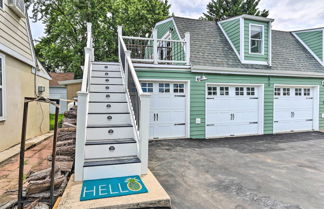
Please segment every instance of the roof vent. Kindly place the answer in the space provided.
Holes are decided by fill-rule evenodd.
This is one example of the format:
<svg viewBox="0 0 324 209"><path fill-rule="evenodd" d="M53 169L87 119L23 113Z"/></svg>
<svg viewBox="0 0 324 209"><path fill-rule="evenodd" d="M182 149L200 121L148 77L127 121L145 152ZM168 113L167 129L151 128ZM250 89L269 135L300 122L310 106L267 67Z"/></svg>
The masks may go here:
<svg viewBox="0 0 324 209"><path fill-rule="evenodd" d="M24 0L8 0L8 5L15 13L17 15L21 18L25 18L26 17L25 13L26 15L26 9L25 5Z"/></svg>

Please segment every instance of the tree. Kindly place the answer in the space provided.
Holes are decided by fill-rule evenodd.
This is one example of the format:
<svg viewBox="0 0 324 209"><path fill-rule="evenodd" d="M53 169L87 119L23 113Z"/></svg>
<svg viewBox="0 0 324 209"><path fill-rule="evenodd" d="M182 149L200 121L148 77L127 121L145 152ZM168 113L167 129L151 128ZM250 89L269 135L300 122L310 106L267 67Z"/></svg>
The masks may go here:
<svg viewBox="0 0 324 209"><path fill-rule="evenodd" d="M124 28L124 34L135 36L144 36L150 33L155 23L166 18L169 14L169 7L168 0L27 0L27 5L32 6L33 16L31 17L33 21L41 21L45 26L45 36L39 40L35 47L37 56L44 66L50 71L74 72L79 79L82 75L81 65L83 65L84 53L84 48L86 45L86 22L92 22L95 53L96 60L105 61L117 61L118 58L117 53L118 49L117 36L117 26L121 24Z"/></svg>
<svg viewBox="0 0 324 209"><path fill-rule="evenodd" d="M258 16L266 17L270 14L268 10L263 10L261 11L257 8L260 2L260 0L212 0L207 6L207 12L203 14L202 20L203 19L204 19L212 21L218 21L226 19L235 16L246 14Z"/></svg>

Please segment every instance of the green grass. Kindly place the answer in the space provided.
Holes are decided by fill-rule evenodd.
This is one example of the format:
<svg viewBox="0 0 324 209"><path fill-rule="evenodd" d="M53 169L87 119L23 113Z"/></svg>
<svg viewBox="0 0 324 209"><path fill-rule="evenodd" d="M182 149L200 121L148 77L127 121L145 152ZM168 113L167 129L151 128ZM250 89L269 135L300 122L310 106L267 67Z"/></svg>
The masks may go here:
<svg viewBox="0 0 324 209"><path fill-rule="evenodd" d="M50 114L50 130L54 130L55 115L56 114ZM62 121L64 117L64 114L59 114L58 119L58 126L59 128L62 127Z"/></svg>

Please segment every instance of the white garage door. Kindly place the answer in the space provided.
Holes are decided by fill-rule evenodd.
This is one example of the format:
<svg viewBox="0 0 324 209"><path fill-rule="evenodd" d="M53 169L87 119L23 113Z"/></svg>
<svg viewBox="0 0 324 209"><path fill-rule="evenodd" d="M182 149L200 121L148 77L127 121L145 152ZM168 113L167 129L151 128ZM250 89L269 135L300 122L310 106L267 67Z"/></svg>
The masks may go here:
<svg viewBox="0 0 324 209"><path fill-rule="evenodd" d="M314 88L306 87L276 87L274 94L274 132L277 133L283 132L304 131L308 131L313 130L314 116Z"/></svg>
<svg viewBox="0 0 324 209"><path fill-rule="evenodd" d="M245 86L207 85L206 106L206 137L210 138L215 137L235 136L244 135L251 135L262 134L263 125L262 120L263 115L262 112L262 103L263 105L261 87L257 86Z"/></svg>
<svg viewBox="0 0 324 209"><path fill-rule="evenodd" d="M187 92L187 88L185 83L177 82L178 83L170 82L142 82L141 84L144 92L148 92L152 93L150 104L150 139L173 138L177 138L186 137L186 112Z"/></svg>

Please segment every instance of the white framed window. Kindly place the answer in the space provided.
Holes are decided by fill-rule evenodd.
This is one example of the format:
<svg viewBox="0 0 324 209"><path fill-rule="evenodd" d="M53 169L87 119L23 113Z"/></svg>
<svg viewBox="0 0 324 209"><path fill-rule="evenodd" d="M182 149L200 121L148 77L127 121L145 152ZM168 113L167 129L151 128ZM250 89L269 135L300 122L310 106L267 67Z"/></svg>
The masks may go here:
<svg viewBox="0 0 324 209"><path fill-rule="evenodd" d="M159 59L162 60L172 60L171 56L172 56L171 50L172 52L171 42L167 40L171 40L171 33L169 32L167 32L161 39L158 44L158 49Z"/></svg>
<svg viewBox="0 0 324 209"><path fill-rule="evenodd" d="M290 88L283 88L282 91L282 95L285 96L290 96Z"/></svg>
<svg viewBox="0 0 324 209"><path fill-rule="evenodd" d="M162 93L170 93L170 84L168 83L159 83L159 92Z"/></svg>
<svg viewBox="0 0 324 209"><path fill-rule="evenodd" d="M219 87L221 97L222 96L228 96L229 94L229 87Z"/></svg>
<svg viewBox="0 0 324 209"><path fill-rule="evenodd" d="M246 95L249 96L255 96L255 87L247 87L246 90Z"/></svg>
<svg viewBox="0 0 324 209"><path fill-rule="evenodd" d="M295 88L295 96L302 96L302 89L300 88Z"/></svg>
<svg viewBox="0 0 324 209"><path fill-rule="evenodd" d="M262 55L264 52L264 26L262 25L250 24L249 31L249 41L250 51L249 49L250 54L258 54Z"/></svg>
<svg viewBox="0 0 324 209"><path fill-rule="evenodd" d="M173 84L173 92L176 93L184 93L184 84Z"/></svg>
<svg viewBox="0 0 324 209"><path fill-rule="evenodd" d="M3 9L4 7L4 0L0 0L0 9Z"/></svg>
<svg viewBox="0 0 324 209"><path fill-rule="evenodd" d="M310 91L311 93L310 89L311 88L304 88L304 96L310 96Z"/></svg>
<svg viewBox="0 0 324 209"><path fill-rule="evenodd" d="M149 92L149 93L153 92L153 83L141 83L141 85L143 92Z"/></svg>
<svg viewBox="0 0 324 209"><path fill-rule="evenodd" d="M1 54L0 55L0 121L5 120L5 56Z"/></svg>
<svg viewBox="0 0 324 209"><path fill-rule="evenodd" d="M244 96L244 87L235 87L235 95L238 96Z"/></svg>
<svg viewBox="0 0 324 209"><path fill-rule="evenodd" d="M208 87L208 95L210 96L217 95L217 87Z"/></svg>
<svg viewBox="0 0 324 209"><path fill-rule="evenodd" d="M281 96L281 88L275 88L275 90L274 95L277 96Z"/></svg>

